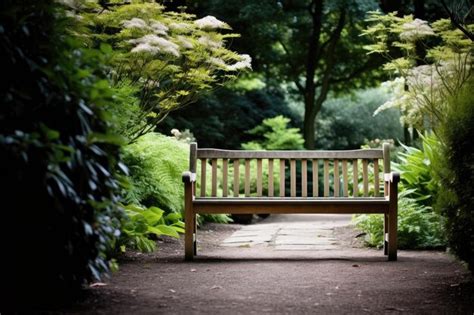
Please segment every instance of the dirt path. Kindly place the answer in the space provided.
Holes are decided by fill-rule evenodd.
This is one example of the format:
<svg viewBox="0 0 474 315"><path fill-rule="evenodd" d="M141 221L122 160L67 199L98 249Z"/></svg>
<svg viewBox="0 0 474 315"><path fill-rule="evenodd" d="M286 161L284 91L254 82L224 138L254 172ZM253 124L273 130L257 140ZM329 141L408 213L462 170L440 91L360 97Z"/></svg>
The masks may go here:
<svg viewBox="0 0 474 315"><path fill-rule="evenodd" d="M328 248L307 247L276 249L278 234L284 238L289 234L273 228L272 241L240 246L223 246L223 241L242 233L240 225L208 225L199 231L200 251L195 262L183 262L182 240L167 240L161 243L159 252L147 255L131 253L121 262L120 270L106 285L90 288L83 302L64 312L69 313L108 314L187 314L191 313L224 314L244 313L249 314L274 313L291 314L318 313L322 314L341 313L397 313L402 312L422 314L473 314L474 308L473 284L472 279L461 265L445 253L434 251L400 251L398 262L388 262L380 250L361 248L359 242L354 241L355 231L346 225L348 218L281 216L275 216L245 228L257 230L284 222L286 228L297 227L303 220L309 228L322 225L326 226L329 221L340 226L321 236L331 239L335 246ZM306 234L307 241L314 241Z"/></svg>

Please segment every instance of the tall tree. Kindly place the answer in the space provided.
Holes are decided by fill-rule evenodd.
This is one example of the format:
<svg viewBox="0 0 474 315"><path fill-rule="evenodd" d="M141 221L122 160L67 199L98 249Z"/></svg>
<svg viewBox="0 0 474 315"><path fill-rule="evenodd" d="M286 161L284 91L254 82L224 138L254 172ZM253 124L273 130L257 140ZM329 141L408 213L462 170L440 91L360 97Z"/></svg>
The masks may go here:
<svg viewBox="0 0 474 315"><path fill-rule="evenodd" d="M371 57L367 57L362 48L364 39L359 37L366 11L378 9L377 1L357 1L293 0L275 1L269 0L257 1L245 0L238 3L219 0L210 0L200 5L203 12L210 12L218 17L225 17L238 33L242 33L242 40L236 40L237 48L250 53L254 60L253 65L255 70L264 74L268 85L286 83L291 94L304 104L305 113L304 117L303 132L306 149L314 149L316 133L315 120L330 92L348 91L350 88L359 87L370 78L367 71L380 64ZM195 1L191 1L190 8L195 8Z"/></svg>

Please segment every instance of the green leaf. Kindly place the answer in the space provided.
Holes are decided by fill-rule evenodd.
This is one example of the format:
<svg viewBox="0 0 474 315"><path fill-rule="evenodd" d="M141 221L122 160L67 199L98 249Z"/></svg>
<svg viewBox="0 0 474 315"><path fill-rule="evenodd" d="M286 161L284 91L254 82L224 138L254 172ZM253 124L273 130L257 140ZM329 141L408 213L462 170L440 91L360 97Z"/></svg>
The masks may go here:
<svg viewBox="0 0 474 315"><path fill-rule="evenodd" d="M174 223L175 222L181 219L181 215L178 213L169 213L169 214L165 216L165 219L170 221Z"/></svg>
<svg viewBox="0 0 474 315"><path fill-rule="evenodd" d="M106 143L113 144L119 146L123 146L127 143L126 138L117 134L113 134L109 133L106 134L102 133L91 133L89 136L89 142L92 143Z"/></svg>
<svg viewBox="0 0 474 315"><path fill-rule="evenodd" d="M155 227L149 226L148 229L149 232L159 236L160 235L164 235L176 238L179 238L179 235L177 231L172 227L164 225L159 225Z"/></svg>
<svg viewBox="0 0 474 315"><path fill-rule="evenodd" d="M100 51L104 53L105 54L111 54L113 51L112 46L106 43L101 43L100 46Z"/></svg>
<svg viewBox="0 0 474 315"><path fill-rule="evenodd" d="M162 217L162 213L160 214L150 211L147 211L143 212L143 215L146 220L147 224L152 226L156 225L160 221Z"/></svg>

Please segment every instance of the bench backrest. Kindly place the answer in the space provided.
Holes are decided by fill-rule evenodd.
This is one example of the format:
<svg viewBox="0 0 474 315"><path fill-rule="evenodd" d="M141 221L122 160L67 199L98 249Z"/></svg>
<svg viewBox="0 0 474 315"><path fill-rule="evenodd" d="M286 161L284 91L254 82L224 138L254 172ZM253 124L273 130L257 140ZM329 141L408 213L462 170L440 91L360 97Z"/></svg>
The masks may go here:
<svg viewBox="0 0 474 315"><path fill-rule="evenodd" d="M199 192L195 194L200 197L248 197L252 195L258 197L376 197L386 190L380 185L381 173L390 173L390 152L388 144L384 144L382 149L372 149L329 151L248 151L240 150L198 149L196 143L191 143L190 152L190 171L197 174L197 181L200 185ZM256 175L256 187L251 191L251 177ZM319 176L323 176L321 193L319 187ZM239 193L243 177L243 196ZM289 187L286 186L287 174L289 172ZM240 172L242 166L245 168L242 177ZM218 195L218 183L222 188ZM210 183L210 192L207 188ZM210 165L211 171L207 171ZM200 169L196 172L198 165ZM378 162L383 159L383 163Z"/></svg>

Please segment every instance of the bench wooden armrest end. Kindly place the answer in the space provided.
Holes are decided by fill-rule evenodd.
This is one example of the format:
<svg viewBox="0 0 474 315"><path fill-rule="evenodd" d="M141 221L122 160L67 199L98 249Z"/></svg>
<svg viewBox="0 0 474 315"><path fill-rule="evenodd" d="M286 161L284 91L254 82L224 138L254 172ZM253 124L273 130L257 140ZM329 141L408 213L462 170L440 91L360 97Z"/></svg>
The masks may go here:
<svg viewBox="0 0 474 315"><path fill-rule="evenodd" d="M390 182L397 183L400 181L400 174L397 172L393 172L389 173L385 173L384 175L384 179L386 182Z"/></svg>
<svg viewBox="0 0 474 315"><path fill-rule="evenodd" d="M196 174L189 171L184 171L182 175L182 181L185 183L191 183L196 181Z"/></svg>

